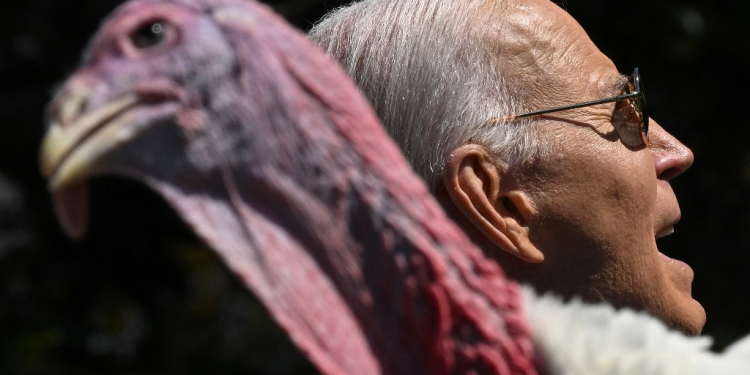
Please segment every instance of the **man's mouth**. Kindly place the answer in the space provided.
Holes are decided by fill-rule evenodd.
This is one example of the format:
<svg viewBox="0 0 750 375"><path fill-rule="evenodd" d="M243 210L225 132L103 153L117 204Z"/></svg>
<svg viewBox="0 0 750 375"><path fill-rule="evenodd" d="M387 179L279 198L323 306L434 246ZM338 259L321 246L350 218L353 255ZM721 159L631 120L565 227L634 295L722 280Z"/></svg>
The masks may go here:
<svg viewBox="0 0 750 375"><path fill-rule="evenodd" d="M656 234L656 237L657 239L665 237L674 233L674 227L672 226L668 226L670 227L665 228Z"/></svg>
<svg viewBox="0 0 750 375"><path fill-rule="evenodd" d="M678 213L668 222L664 222L665 225L656 231L655 238L658 239L665 237L674 233L675 232L674 227L681 219L681 215L678 210Z"/></svg>
<svg viewBox="0 0 750 375"><path fill-rule="evenodd" d="M691 293L691 286L694 276L692 268L686 263L680 260L672 258L659 251L658 255L660 256L663 265L668 271L671 280L678 289L690 295ZM658 230L655 236L658 239L665 237L674 233L674 226L681 220L681 215L678 213L672 220L666 223L662 228Z"/></svg>

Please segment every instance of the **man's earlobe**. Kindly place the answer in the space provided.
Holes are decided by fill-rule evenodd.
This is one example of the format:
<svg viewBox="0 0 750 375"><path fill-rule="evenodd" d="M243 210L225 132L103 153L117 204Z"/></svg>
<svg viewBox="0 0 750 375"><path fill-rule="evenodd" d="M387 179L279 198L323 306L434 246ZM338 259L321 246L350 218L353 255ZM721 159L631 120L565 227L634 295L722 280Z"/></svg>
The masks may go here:
<svg viewBox="0 0 750 375"><path fill-rule="evenodd" d="M463 215L485 236L492 242L503 250L527 262L538 263L544 260L544 254L530 242L527 224L530 217L536 213L527 195L514 187L506 169L494 162L490 153L482 146L470 144L458 147L447 157L444 170L444 184L450 198Z"/></svg>

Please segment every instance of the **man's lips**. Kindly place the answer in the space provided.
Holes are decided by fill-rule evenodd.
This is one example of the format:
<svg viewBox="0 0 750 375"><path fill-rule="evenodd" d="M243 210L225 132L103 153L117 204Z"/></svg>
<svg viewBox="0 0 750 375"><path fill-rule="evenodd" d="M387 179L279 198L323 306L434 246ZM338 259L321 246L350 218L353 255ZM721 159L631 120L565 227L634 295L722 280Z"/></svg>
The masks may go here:
<svg viewBox="0 0 750 375"><path fill-rule="evenodd" d="M672 281L681 290L691 295L692 283L694 277L694 273L691 267L685 262L672 258L668 257L660 252L659 254L663 262L664 268L670 270L669 274Z"/></svg>
<svg viewBox="0 0 750 375"><path fill-rule="evenodd" d="M694 277L694 273L692 269L687 263L667 256L660 252L659 251L659 256L662 262L664 268L672 281L676 287L689 295L691 294L692 284ZM655 236L658 239L674 233L674 226L681 220L681 214L678 212L676 216L659 229Z"/></svg>

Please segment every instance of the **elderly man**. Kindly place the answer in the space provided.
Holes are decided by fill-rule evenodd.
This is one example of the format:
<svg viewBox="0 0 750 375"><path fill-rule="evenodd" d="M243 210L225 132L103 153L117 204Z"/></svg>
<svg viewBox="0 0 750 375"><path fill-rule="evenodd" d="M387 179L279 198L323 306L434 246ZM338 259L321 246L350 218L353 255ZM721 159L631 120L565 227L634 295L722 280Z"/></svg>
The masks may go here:
<svg viewBox="0 0 750 375"><path fill-rule="evenodd" d="M388 130L448 213L487 253L497 259L510 277L531 284L539 290L646 310L676 328L697 335L706 321L703 307L691 297L692 270L684 263L659 253L656 240L672 233L681 213L669 182L692 164L692 152L647 116L638 70L629 75L620 74L610 59L602 54L572 17L549 0L366 0L334 12L312 30L310 35L343 65L375 107Z"/></svg>

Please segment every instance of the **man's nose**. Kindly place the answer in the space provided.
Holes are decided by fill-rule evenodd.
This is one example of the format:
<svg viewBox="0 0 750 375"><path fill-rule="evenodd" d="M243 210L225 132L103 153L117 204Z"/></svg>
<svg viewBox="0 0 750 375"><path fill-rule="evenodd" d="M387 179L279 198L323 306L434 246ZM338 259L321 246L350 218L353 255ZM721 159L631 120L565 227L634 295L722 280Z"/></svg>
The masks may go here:
<svg viewBox="0 0 750 375"><path fill-rule="evenodd" d="M692 165L694 158L692 151L665 130L650 118L649 135L650 144L649 149L651 150L654 160L657 178L668 181L682 173Z"/></svg>

